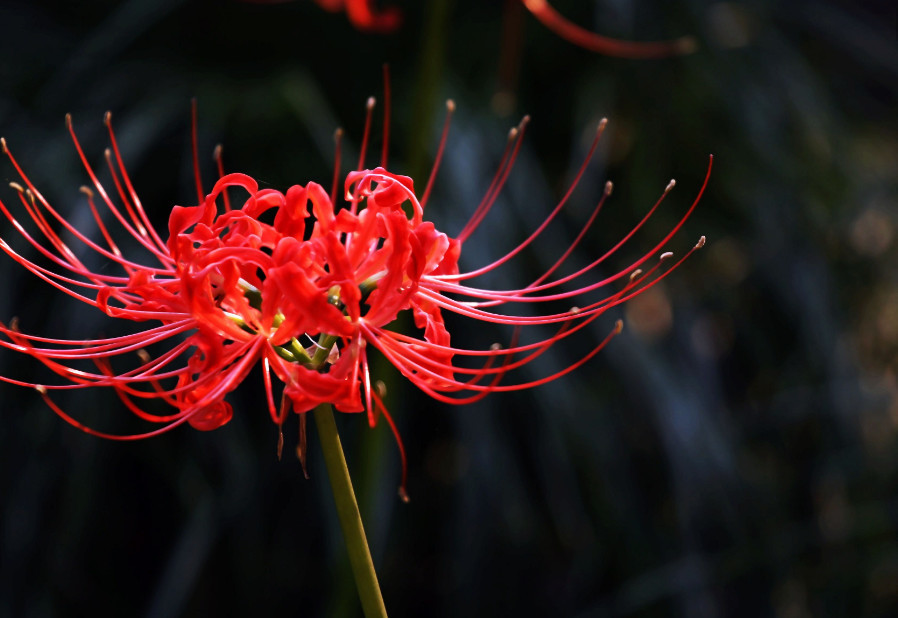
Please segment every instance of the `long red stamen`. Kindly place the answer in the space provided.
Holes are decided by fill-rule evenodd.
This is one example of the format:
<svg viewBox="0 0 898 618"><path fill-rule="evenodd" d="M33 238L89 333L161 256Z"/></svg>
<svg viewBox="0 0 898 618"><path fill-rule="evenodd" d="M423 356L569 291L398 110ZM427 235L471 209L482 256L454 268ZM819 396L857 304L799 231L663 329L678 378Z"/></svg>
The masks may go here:
<svg viewBox="0 0 898 618"><path fill-rule="evenodd" d="M376 102L375 97L369 97L366 103L366 118L363 133L363 137L360 149L359 161L356 169L360 171L364 169L364 163L369 140L372 121L372 115Z"/></svg>
<svg viewBox="0 0 898 618"><path fill-rule="evenodd" d="M529 116L524 116L518 126L512 129L509 133L505 151L492 181L480 203L463 229L456 238L463 243L477 228L491 208L502 189L514 164L520 148L526 128L530 120Z"/></svg>
<svg viewBox="0 0 898 618"><path fill-rule="evenodd" d="M341 170L341 158L342 140L343 132L342 128L337 128L334 133L335 149L333 175L330 196L331 202L335 204L337 203L337 193L339 185L339 181Z"/></svg>
<svg viewBox="0 0 898 618"><path fill-rule="evenodd" d="M438 172L448 138L448 134L452 116L455 112L456 106L453 100L449 99L446 103L447 110L437 151L427 184L420 200L422 207L425 207L429 198L432 188Z"/></svg>
<svg viewBox="0 0 898 618"><path fill-rule="evenodd" d="M581 179L598 145L599 141L607 123L607 119L603 118L599 124L591 146L573 181L565 194L541 225L526 239L514 249L501 258L466 275L473 277L493 269L510 260L533 242L546 228L561 210L568 200ZM513 159L512 159L505 174L506 178L510 170Z"/></svg>
<svg viewBox="0 0 898 618"><path fill-rule="evenodd" d="M407 490L407 458L404 446L399 432L394 421L384 405L380 396L376 393L372 393L374 402L378 410L386 420L395 438L399 450L401 461L401 479L398 491L399 496L406 504L410 499Z"/></svg>
<svg viewBox="0 0 898 618"><path fill-rule="evenodd" d="M194 174L195 187L197 192L197 204L203 204L205 196L203 188L199 163L198 144L197 100L195 98L191 100L191 146Z"/></svg>
<svg viewBox="0 0 898 618"><path fill-rule="evenodd" d="M151 223L134 188L123 161L111 123L111 114L107 112L104 118L104 122L107 127L113 153L131 202L137 214L156 245L162 253L153 251L165 263L171 263L171 259L168 255L166 246ZM69 121L70 133L83 163L95 186L99 189L99 184L89 167ZM109 204L108 198L104 196L104 200ZM101 194L105 196L105 190Z"/></svg>
<svg viewBox="0 0 898 618"><path fill-rule="evenodd" d="M219 179L225 177L222 155L223 148L221 144L217 144L213 152L213 158L216 164L216 168L218 173ZM226 188L220 193L223 199L225 212L230 212L232 208L230 202L228 189Z"/></svg>
<svg viewBox="0 0 898 618"><path fill-rule="evenodd" d="M636 59L655 58L692 53L696 47L695 39L689 36L669 41L653 42L637 42L614 39L591 32L567 20L551 7L546 0L521 0L524 4L541 23L559 36L572 43L585 49L611 56Z"/></svg>
<svg viewBox="0 0 898 618"><path fill-rule="evenodd" d="M380 167L387 168L388 155L389 151L390 128L391 112L391 94L389 64L384 63L383 68L384 96L383 138L381 162Z"/></svg>

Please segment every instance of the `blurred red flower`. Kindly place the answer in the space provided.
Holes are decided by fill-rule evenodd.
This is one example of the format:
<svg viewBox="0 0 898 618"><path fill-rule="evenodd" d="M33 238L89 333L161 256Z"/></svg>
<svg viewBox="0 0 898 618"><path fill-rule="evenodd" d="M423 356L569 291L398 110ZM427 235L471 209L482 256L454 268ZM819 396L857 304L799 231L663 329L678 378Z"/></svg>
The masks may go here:
<svg viewBox="0 0 898 618"><path fill-rule="evenodd" d="M373 0L315 0L316 3L324 9L333 12L345 11L351 23L360 30L381 33L388 33L396 30L401 23L401 13L397 7L390 7L383 9L375 9Z"/></svg>
<svg viewBox="0 0 898 618"><path fill-rule="evenodd" d="M362 31L386 34L395 31L400 25L402 21L401 11L395 7L380 9L375 8L376 0L314 0L322 9L332 12L345 11L347 16L354 27ZM279 4L289 2L293 0L243 0L247 2L258 4Z"/></svg>
<svg viewBox="0 0 898 618"><path fill-rule="evenodd" d="M520 0L523 4L543 25L562 38L573 44L588 50L607 55L629 58L652 58L691 53L696 49L695 39L689 36L667 41L643 42L619 40L594 33L579 26L564 17L550 5L547 0ZM352 25L361 31L385 34L395 31L400 25L402 20L401 11L395 6L379 9L375 8L375 0L313 0L323 9L333 12L345 11ZM257 3L277 3L286 2L291 0L245 0Z"/></svg>

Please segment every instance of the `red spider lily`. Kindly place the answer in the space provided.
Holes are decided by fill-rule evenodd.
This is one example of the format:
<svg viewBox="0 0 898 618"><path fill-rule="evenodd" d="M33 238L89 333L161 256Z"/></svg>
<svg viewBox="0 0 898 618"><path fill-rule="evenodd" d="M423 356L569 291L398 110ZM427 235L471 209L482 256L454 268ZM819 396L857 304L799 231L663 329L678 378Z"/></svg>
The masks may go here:
<svg viewBox="0 0 898 618"><path fill-rule="evenodd" d="M524 6L545 26L557 35L571 43L588 50L607 55L628 58L655 58L692 53L696 47L695 39L689 36L669 41L641 42L620 40L600 35L587 30L566 19L551 6L547 0L521 0ZM361 31L385 34L395 31L400 25L402 20L401 12L396 6L376 10L374 0L313 0L323 9L333 12L344 10L353 26ZM287 2L292 0L244 0L250 2L264 4L273 4Z"/></svg>
<svg viewBox="0 0 898 618"><path fill-rule="evenodd" d="M586 234L611 191L610 182L577 238L546 272L522 288L492 291L472 284L477 277L498 268L535 242L561 211L587 167L606 123L601 121L592 146L568 192L529 237L502 258L474 270L461 271L458 264L463 245L487 215L511 172L528 120L512 130L502 160L486 194L459 235L452 239L423 217L445 143L454 104L450 103L434 168L420 199L411 178L380 168L362 170L374 99L370 102L359 167L344 178L345 207L336 207L340 144L331 194L314 181L281 192L262 188L249 175L223 173L218 149L219 179L208 196L202 190L196 158L196 126L194 113L194 159L198 205L172 207L166 242L153 227L125 169L108 113L105 119L111 146L105 154L117 198L105 189L88 162L68 117L67 128L94 189L83 189L98 230L92 235L77 229L55 210L28 178L1 138L2 149L22 181L14 184L25 218L0 202L0 210L49 267L38 263L0 238L0 250L53 287L111 316L142 324L159 322L129 335L102 339L67 340L23 334L15 323L0 326L0 346L32 356L67 381L63 384L42 385L1 377L4 382L35 388L60 417L87 433L120 441L156 436L185 422L204 431L226 424L234 413L225 399L260 361L270 418L281 428L290 409L301 415L324 402L344 412L366 412L372 427L382 412L395 433L395 427L370 376L369 349L372 345L418 388L439 401L457 404L475 401L490 393L533 387L565 375L593 357L622 326L619 320L611 333L578 361L538 380L504 383L504 377L541 356L549 347L577 333L607 311L656 284L705 242L704 238L675 264L662 251L692 213L708 183L707 175L698 196L673 229L647 254L610 276L599 278L594 272L645 224L674 185L673 180L649 212L621 241L590 264L564 276L555 275ZM134 415L162 426L146 433L113 435L87 427L62 410L51 398L49 391L110 386ZM530 343L480 349L454 347L442 314L447 311L478 321L515 327L549 327L554 331ZM124 256L97 205L96 196L123 232L141 246L149 259L139 263ZM419 334L407 336L389 328L403 311L410 311ZM532 314L501 310L512 305L542 306L563 303L566 309ZM77 255L87 249L106 262L105 268L90 269ZM140 404L147 400L164 401L174 409L169 415L150 412ZM240 189L248 195L241 206L233 207L227 189ZM56 229L60 227L84 246L76 253ZM609 286L618 288L603 298L587 302L590 293ZM166 345L168 350L153 359L144 349ZM279 405L271 373L283 383ZM115 368L129 359L141 361L127 370ZM96 370L84 370L84 360L96 364Z"/></svg>

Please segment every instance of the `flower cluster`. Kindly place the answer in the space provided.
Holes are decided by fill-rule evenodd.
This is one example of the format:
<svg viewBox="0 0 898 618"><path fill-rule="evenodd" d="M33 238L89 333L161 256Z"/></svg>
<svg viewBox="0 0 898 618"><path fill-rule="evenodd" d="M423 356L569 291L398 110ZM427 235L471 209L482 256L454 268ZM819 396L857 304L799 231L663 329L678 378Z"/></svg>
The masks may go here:
<svg viewBox="0 0 898 618"><path fill-rule="evenodd" d="M462 271L458 264L464 243L490 211L510 172L523 138L526 120L513 130L494 180L465 228L453 239L423 217L437 165L420 199L411 178L380 168L355 170L346 175L340 202L336 183L330 193L315 182L291 187L284 193L260 186L249 175L221 173L211 192L203 196L197 169L198 205L172 207L165 242L153 227L126 173L108 113L106 119L111 146L106 157L118 200L106 190L89 164L68 117L68 128L93 187L83 189L98 230L94 236L73 227L37 190L2 140L2 149L22 180L13 184L30 224L0 201L0 210L22 236L51 266L42 265L0 238L0 250L57 289L114 317L140 324L159 323L126 336L87 340L63 340L24 334L15 323L0 326L0 346L32 356L67 381L56 385L33 384L1 376L0 380L37 389L60 417L88 433L114 439L138 439L158 434L186 422L200 430L216 429L231 420L233 411L226 398L257 364L261 364L269 414L280 428L291 409L301 415L322 403L331 403L344 412L366 412L372 427L382 413L396 432L370 371L369 351L372 346L416 386L439 401L464 404L493 392L528 388L562 376L587 361L604 346L620 325L581 359L551 375L529 382L505 383L502 378L537 358L555 343L576 334L608 310L652 286L686 258L673 263L670 253L660 253L698 203L701 192L676 226L650 252L618 272L599 280L595 270L645 223L673 186L672 181L654 206L625 238L590 264L563 276L556 274L585 235L611 190L610 182L579 236L545 273L522 288L493 291L475 286L471 280L508 262L536 240L562 209L586 168L606 122L601 122L591 149L568 193L530 236L502 258L474 270ZM66 412L49 396L52 390L88 387L112 387L133 414L162 426L143 434L113 435L85 426ZM529 343L471 349L454 346L443 317L447 311L481 322L515 327L548 326L551 332ZM141 264L124 256L106 220L112 220L153 259ZM511 304L545 306L554 300L569 309L543 313L502 311ZM389 327L401 312L411 312L417 335L397 333ZM597 300L571 308L572 303L609 284L619 289ZM79 256L85 248L105 260L106 267L90 269ZM161 415L146 409L145 400L164 401L175 411ZM54 228L60 227L84 246L76 252ZM436 161L441 158L453 105L451 101ZM141 361L126 371L114 367L123 357ZM239 207L233 207L229 189L248 195ZM162 345L167 351L152 358L145 349ZM93 362L95 371L84 370L83 361ZM97 196L109 213L101 217ZM275 388L272 374L284 385Z"/></svg>

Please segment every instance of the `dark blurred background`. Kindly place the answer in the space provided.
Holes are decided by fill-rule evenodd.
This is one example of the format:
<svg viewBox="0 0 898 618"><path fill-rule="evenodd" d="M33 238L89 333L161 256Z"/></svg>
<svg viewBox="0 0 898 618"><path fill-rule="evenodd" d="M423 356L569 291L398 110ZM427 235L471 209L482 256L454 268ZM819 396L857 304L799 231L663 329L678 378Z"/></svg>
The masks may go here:
<svg viewBox="0 0 898 618"><path fill-rule="evenodd" d="M207 189L214 177L211 149L222 142L226 167L279 189L313 180L329 186L337 125L346 130L345 171L357 154L367 96L382 97L382 63L391 65L393 96L390 167L425 184L448 96L459 105L429 211L441 229L457 234L489 184L510 128L526 113L533 118L515 171L489 219L464 247L463 264L473 268L499 256L528 234L563 194L601 116L611 120L598 154L561 221L535 250L487 280L498 288L525 284L571 241L609 178L616 191L575 260L582 265L623 237L675 177L679 185L644 231L613 260L619 268L653 247L694 200L712 152L716 162L707 193L669 249L682 254L704 233L709 244L662 284L596 323L583 343L558 346L527 380L569 365L623 317L628 327L593 362L550 385L457 408L430 402L383 363L376 367L409 453L409 505L395 497L401 466L387 425L370 430L361 416L338 417L387 606L394 616L892 616L898 605L898 64L898 18L894 2L647 0L556 0L555 7L573 21L603 34L645 41L694 34L701 44L693 56L641 61L609 58L578 49L545 29L514 0L383 0L404 10L403 29L386 36L365 34L308 0L273 5L175 0L76 3L0 1L0 134L49 200L76 223L92 227L79 186L88 182L62 124L69 111L91 162L99 166L106 143L101 115L109 109L138 193L162 231L171 205L195 202L190 160L189 100L198 98L200 148ZM266 416L258 371L232 398L236 418L222 429L206 434L183 427L156 439L121 444L87 436L58 420L33 391L0 385L0 616L357 616L361 614L313 431L308 482L294 458L275 459L276 429ZM103 314L72 303L6 258L0 262L0 320L18 316L26 332L72 338L105 336L114 328ZM56 397L64 408L100 429L123 433L145 431L111 393L91 391ZM457 321L454 340L481 348L510 334ZM25 379L43 375L28 359L3 351L0 372ZM381 148L381 120L375 120L373 149ZM13 189L0 189L3 203L17 203ZM5 159L2 180L19 180ZM6 221L2 238L16 238Z"/></svg>

